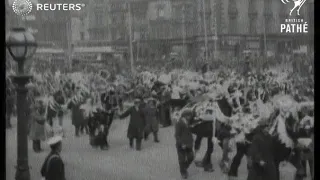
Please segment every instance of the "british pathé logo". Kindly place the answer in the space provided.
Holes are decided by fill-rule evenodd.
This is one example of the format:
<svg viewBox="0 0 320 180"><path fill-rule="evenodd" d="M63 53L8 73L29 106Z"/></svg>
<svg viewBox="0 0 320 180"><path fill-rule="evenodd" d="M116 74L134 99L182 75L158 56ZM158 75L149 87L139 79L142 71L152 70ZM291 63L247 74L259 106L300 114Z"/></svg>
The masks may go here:
<svg viewBox="0 0 320 180"><path fill-rule="evenodd" d="M281 28L281 33L308 33L308 25L306 21L303 20L305 19L299 18L288 18L290 19L285 19L285 22L280 26ZM306 0L281 0L282 3L287 5L288 4L292 2L293 2L294 5L292 9L290 10L289 15L290 16L291 16L295 9L298 17L300 16L300 11L301 7L305 4Z"/></svg>
<svg viewBox="0 0 320 180"><path fill-rule="evenodd" d="M83 7L85 7L85 4L63 3L51 3L53 4L47 3L43 3L45 4L39 3L35 3L35 10L40 11L78 11L82 10ZM32 12L33 7L33 3L28 0L14 0L14 1L12 5L13 12L20 16L25 16Z"/></svg>
<svg viewBox="0 0 320 180"><path fill-rule="evenodd" d="M296 9L297 13L297 15L300 15L300 10L302 6L303 6L306 1L307 0L282 0L280 1L284 4L287 4L291 2L295 3L294 4L294 6L290 11L289 15L291 16L293 11Z"/></svg>

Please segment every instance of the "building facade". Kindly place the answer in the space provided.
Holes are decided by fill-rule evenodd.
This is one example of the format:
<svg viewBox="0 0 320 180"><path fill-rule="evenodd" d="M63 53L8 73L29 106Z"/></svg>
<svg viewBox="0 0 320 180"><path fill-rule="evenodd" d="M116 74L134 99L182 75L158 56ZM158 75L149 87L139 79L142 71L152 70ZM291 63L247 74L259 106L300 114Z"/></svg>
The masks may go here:
<svg viewBox="0 0 320 180"><path fill-rule="evenodd" d="M310 47L313 47L313 36L314 6L312 1L308 1L300 10L301 16L294 14L289 18L303 18L309 23L309 34L285 34L280 32L280 26L289 16L289 11L293 7L293 3L284 5L280 0L160 0L110 0L106 1L100 0L96 0L89 9L87 13L87 31L78 36L82 40L100 40L108 42L108 44L116 44L129 47L129 37L130 23L133 43L134 57L147 58L161 57L168 54L173 51L187 57L195 57L203 55L205 45L207 45L207 51L210 57L216 53L222 55L229 54L233 54L237 51L251 50L260 53L267 51L275 53L281 53L290 48L296 48L297 45L306 44ZM78 30L81 28L73 28Z"/></svg>

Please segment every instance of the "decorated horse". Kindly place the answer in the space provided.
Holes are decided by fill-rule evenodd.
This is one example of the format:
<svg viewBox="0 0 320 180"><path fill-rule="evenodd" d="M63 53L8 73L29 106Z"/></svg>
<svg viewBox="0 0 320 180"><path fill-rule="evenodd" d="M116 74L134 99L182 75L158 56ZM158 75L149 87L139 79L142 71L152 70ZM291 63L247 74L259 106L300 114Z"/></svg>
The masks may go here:
<svg viewBox="0 0 320 180"><path fill-rule="evenodd" d="M202 139L205 138L207 139L207 149L205 154L201 161L197 161L196 164L199 167L203 167L206 172L212 172L213 170L211 159L211 155L213 152L214 145L213 142L213 138L223 139L231 137L231 127L227 124L227 120L232 114L232 108L227 99L223 96L219 98L214 100L213 99L203 102L192 101L183 108L184 109L188 108L193 110L194 115L190 124L192 128L192 132L196 135L195 145L196 157L200 148ZM222 147L223 145L222 141L218 144Z"/></svg>
<svg viewBox="0 0 320 180"><path fill-rule="evenodd" d="M273 140L272 147L274 151L269 153L274 153L274 163L276 167L276 171L277 179L279 180L280 176L279 168L281 161L288 161L292 164L298 169L297 176L302 173L303 175L303 167L301 163L301 158L297 152L296 143L299 138L302 137L301 131L303 130L303 127L299 125L300 121L298 115L300 107L294 101L291 97L283 96L285 97L275 96L273 102L279 102L279 105L274 105L275 107L270 114L267 119L262 126L263 129L268 130L269 134ZM237 139L237 153L233 159L232 163L229 170L228 174L231 179L237 176L238 168L244 155L248 155L248 151L252 145L252 141L256 135L254 129L248 133L242 135L242 140Z"/></svg>
<svg viewBox="0 0 320 180"><path fill-rule="evenodd" d="M236 145L237 153L233 159L230 167L223 162L227 160L225 153L219 166L231 177L237 176L237 171L243 156L246 155L254 134L254 129L259 126L259 121L255 120L255 125L251 125L251 130L244 130L243 128L249 125L234 123L236 121L232 118L232 108L225 96L212 102L207 102L207 107L214 107L213 109L207 108L205 106L201 108L195 104L197 103L187 105L188 108L194 109L195 115L191 124L193 128L193 133L197 135L195 146L196 152L200 145L201 139L205 137L208 138L207 152L201 162L196 162L197 165L203 167L207 171L212 171L212 166L210 157L213 149L212 137L213 133L220 142L219 144L222 148L222 149L228 153L228 143L225 143L225 139L229 139L233 137L236 139ZM294 111L289 113L285 118L281 118L282 111L289 111L285 110L280 111L279 108L271 109L272 104L268 104L269 109L269 113L266 113L263 118L267 123L275 143L274 146L279 152L280 156L277 155L275 163L278 169L280 162L286 160L290 160L290 162L298 168L301 169L301 164L298 156L294 156L292 155L295 150L291 139L297 139L299 136L295 127L299 124L299 119ZM197 119L196 111L201 111L200 108L203 111L209 112L209 115L214 114L215 119L210 116L205 118L200 116ZM244 122L250 122L249 124L256 118L250 114L251 120L248 119ZM281 98L276 96L276 100L289 98L287 97ZM290 107L294 101L289 97L291 103ZM242 139L238 137L242 135ZM204 114L208 116L208 113ZM242 119L245 117L239 117ZM211 126L213 122L214 126ZM261 99L260 102L262 104ZM272 129L273 124L273 131Z"/></svg>

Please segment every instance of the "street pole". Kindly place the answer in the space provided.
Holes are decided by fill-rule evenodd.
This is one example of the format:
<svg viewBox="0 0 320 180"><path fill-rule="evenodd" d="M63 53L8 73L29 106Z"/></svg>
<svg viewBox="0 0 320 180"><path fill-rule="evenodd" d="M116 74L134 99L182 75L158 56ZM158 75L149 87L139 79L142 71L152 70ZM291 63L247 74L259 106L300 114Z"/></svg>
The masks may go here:
<svg viewBox="0 0 320 180"><path fill-rule="evenodd" d="M66 22L67 28L66 26L67 30L67 42L68 40L67 44L68 50L67 50L68 66L71 71L72 69L72 39L71 24L71 17L67 19L67 24Z"/></svg>
<svg viewBox="0 0 320 180"><path fill-rule="evenodd" d="M217 19L215 16L215 28L216 26L215 31L215 54L216 56L214 57L218 58L219 55L218 50L218 40L217 25Z"/></svg>
<svg viewBox="0 0 320 180"><path fill-rule="evenodd" d="M28 118L25 107L29 106L27 103L27 94L28 90L25 86L29 81L32 77L24 75L24 62L19 62L18 65L18 75L13 77L13 81L17 84L16 92L17 90L17 146L17 163L15 179L18 180L30 180L30 174L28 162Z"/></svg>
<svg viewBox="0 0 320 180"><path fill-rule="evenodd" d="M28 162L28 129L29 113L27 109L30 105L27 101L27 94L28 90L25 85L31 80L32 76L25 75L24 68L25 62L27 58L29 58L36 52L37 44L31 32L27 32L25 28L12 28L6 41L6 46L13 60L17 62L18 72L17 70L17 75L11 77L13 81L16 85L17 97L16 107L17 105L17 162L15 178L17 180L30 180L30 174ZM17 48L22 48L20 47L24 47L24 49L19 49L17 52ZM31 52L28 54L28 50Z"/></svg>
<svg viewBox="0 0 320 180"><path fill-rule="evenodd" d="M211 24L212 28L211 26L213 33L214 31L214 35L215 35L213 39L214 41L214 58L217 58L217 20L216 16L217 18L216 4L216 0L212 1L214 2L210 1L211 13L211 18L213 23Z"/></svg>
<svg viewBox="0 0 320 180"><path fill-rule="evenodd" d="M205 61L208 62L208 53L207 50L208 52L207 42L208 44L207 39L207 28L206 21L206 17L205 12L206 14L205 5L205 0L202 0L203 10L204 27L205 45Z"/></svg>
<svg viewBox="0 0 320 180"><path fill-rule="evenodd" d="M182 10L182 31L183 35L182 33L183 37L183 47L182 56L184 63L185 67L187 64L185 54L185 41L186 35L185 30L186 32L185 27L185 6L183 3Z"/></svg>
<svg viewBox="0 0 320 180"><path fill-rule="evenodd" d="M133 52L132 37L132 26L131 7L130 3L128 3L128 13L129 29L128 27L129 31L129 36L130 40L129 38L130 48L130 57L131 69L132 75L134 72L134 67Z"/></svg>
<svg viewBox="0 0 320 180"><path fill-rule="evenodd" d="M264 54L266 60L267 57L267 44L266 29L266 17L264 20L264 33L263 31L264 35Z"/></svg>
<svg viewBox="0 0 320 180"><path fill-rule="evenodd" d="M213 9L215 12L214 22L215 30L215 37L214 41L215 39L214 43L215 49L214 47L215 54L214 52L214 57L217 59L219 55L218 50L218 28L217 15L218 9L217 4L217 0L214 0L214 9Z"/></svg>
<svg viewBox="0 0 320 180"><path fill-rule="evenodd" d="M137 61L136 59L137 63L139 60L139 47L140 49L139 39L137 39L137 59L136 57Z"/></svg>

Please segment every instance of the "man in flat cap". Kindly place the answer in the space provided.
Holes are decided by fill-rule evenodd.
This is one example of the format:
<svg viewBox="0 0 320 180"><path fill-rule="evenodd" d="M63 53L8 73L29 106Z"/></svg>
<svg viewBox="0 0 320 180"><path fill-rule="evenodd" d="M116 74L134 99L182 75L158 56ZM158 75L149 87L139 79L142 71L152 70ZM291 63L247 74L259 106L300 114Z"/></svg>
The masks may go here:
<svg viewBox="0 0 320 180"><path fill-rule="evenodd" d="M175 125L175 130L176 146L177 150L180 169L180 172L183 179L187 179L188 178L188 174L187 170L190 165L194 159L193 144L193 138L192 134L191 129L189 126L190 121L193 116L193 112L190 110L186 110L182 112L181 117L177 123Z"/></svg>
<svg viewBox="0 0 320 180"><path fill-rule="evenodd" d="M62 148L62 137L60 136L54 136L48 140L48 145L50 145L51 149L51 151L47 157L46 157L45 161L42 166L41 170L41 174L44 179L47 180L65 180L65 173L64 164L60 156L60 155Z"/></svg>

